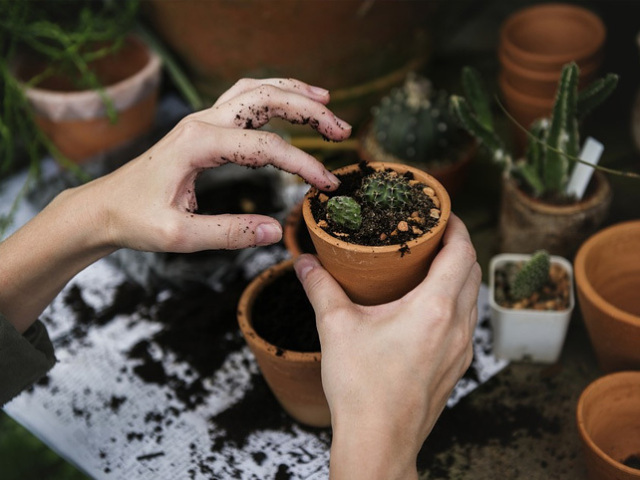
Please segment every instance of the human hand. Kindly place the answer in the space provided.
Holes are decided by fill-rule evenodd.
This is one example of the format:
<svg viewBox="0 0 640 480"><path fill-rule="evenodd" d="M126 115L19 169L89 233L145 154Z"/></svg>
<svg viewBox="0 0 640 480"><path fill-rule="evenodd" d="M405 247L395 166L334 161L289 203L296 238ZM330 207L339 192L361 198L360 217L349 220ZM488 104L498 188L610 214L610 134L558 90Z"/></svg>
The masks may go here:
<svg viewBox="0 0 640 480"><path fill-rule="evenodd" d="M334 190L339 182L322 164L310 155L292 146L275 133L252 130L264 125L273 117L283 118L293 123L308 123L328 140L340 141L349 137L352 127L337 118L326 106L329 100L328 91L291 79L273 79L259 80L243 79L222 95L211 108L189 115L151 149L114 172L74 191L75 195L84 195L93 207L98 200L102 206L95 211L106 213L97 223L108 225L106 243L115 246L151 251L191 252L208 249L234 249L274 243L280 240L282 232L279 221L262 215L224 215L208 216L196 214L195 178L201 171L231 162L253 168L269 164L300 176L311 184L323 190Z"/></svg>
<svg viewBox="0 0 640 480"><path fill-rule="evenodd" d="M296 260L295 269L315 310L322 349L322 368L323 386L331 410L333 431L331 458L331 479L417 478L416 457L422 445L443 409L455 384L468 368L473 358L472 337L477 320L477 299L481 278L481 272L467 231L461 220L453 214L443 238L443 247L434 260L427 276L421 284L399 300L383 305L365 307L352 303L338 284L313 256L303 255Z"/></svg>

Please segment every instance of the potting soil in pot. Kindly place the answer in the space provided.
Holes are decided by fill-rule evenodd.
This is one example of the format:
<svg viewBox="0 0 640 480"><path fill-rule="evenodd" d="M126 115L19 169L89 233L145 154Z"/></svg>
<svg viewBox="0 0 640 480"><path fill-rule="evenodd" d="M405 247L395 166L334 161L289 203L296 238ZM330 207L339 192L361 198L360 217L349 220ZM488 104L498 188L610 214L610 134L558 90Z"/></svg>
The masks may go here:
<svg viewBox="0 0 640 480"><path fill-rule="evenodd" d="M270 343L283 349L301 352L320 352L320 343L315 321L315 314L301 284L293 271L287 271L264 288L255 301L253 308L253 326L257 333Z"/></svg>

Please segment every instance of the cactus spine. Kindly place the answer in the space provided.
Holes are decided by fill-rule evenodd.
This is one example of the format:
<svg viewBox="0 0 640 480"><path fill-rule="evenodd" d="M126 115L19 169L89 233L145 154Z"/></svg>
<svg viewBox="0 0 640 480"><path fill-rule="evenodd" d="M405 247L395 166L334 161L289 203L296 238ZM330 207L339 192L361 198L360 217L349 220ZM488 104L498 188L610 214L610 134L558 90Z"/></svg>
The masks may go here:
<svg viewBox="0 0 640 480"><path fill-rule="evenodd" d="M574 62L564 65L562 72L552 112L551 119L539 119L531 125L529 141L524 159L514 163L510 154L505 151L505 145L495 131L491 121L487 121L487 112L488 98L477 72L470 67L465 67L462 72L465 97L453 95L450 99L451 109L463 127L491 152L494 160L504 168L505 174L520 178L535 196L551 195L562 196L570 175L570 160L577 157L580 145L578 128L580 119L605 100L614 91L619 77L613 73L594 82L578 95L579 68Z"/></svg>
<svg viewBox="0 0 640 480"><path fill-rule="evenodd" d="M372 207L379 208L401 208L411 200L411 188L406 179L396 174L385 171L378 171L368 176L364 179L358 192L358 196Z"/></svg>
<svg viewBox="0 0 640 480"><path fill-rule="evenodd" d="M327 203L327 213L330 220L343 228L348 230L357 231L360 227L362 222L361 211L361 207L356 200L348 196L337 196L329 199Z"/></svg>
<svg viewBox="0 0 640 480"><path fill-rule="evenodd" d="M544 250L539 250L533 254L529 260L524 263L517 273L511 285L510 295L515 301L527 298L540 289L546 282L549 278L550 266L550 257L548 252Z"/></svg>

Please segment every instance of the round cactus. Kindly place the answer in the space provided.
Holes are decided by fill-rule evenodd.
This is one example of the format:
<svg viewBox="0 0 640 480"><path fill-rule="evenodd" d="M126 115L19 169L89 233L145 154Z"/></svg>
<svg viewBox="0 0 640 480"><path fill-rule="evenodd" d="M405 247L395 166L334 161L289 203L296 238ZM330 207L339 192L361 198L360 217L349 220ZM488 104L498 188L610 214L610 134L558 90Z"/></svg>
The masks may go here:
<svg viewBox="0 0 640 480"><path fill-rule="evenodd" d="M336 196L329 199L327 203L327 215L329 220L342 227L348 230L357 231L360 227L362 222L361 213L361 207L356 200L351 197L345 196Z"/></svg>
<svg viewBox="0 0 640 480"><path fill-rule="evenodd" d="M458 128L451 117L448 106L448 97L446 92L435 92L429 80L412 72L407 77L403 86L392 90L372 111L374 136L384 151L400 159L412 162L422 162L439 159L449 148L452 136Z"/></svg>
<svg viewBox="0 0 640 480"><path fill-rule="evenodd" d="M391 173L386 171L378 171L364 178L358 194L363 200L373 207L386 208L401 208L411 200L411 187L406 178Z"/></svg>

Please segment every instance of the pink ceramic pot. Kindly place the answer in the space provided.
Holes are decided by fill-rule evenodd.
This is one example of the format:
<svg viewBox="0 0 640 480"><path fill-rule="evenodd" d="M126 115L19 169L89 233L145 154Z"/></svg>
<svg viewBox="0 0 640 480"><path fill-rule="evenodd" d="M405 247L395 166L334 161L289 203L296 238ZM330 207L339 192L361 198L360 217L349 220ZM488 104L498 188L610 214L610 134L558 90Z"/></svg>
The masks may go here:
<svg viewBox="0 0 640 480"><path fill-rule="evenodd" d="M605 371L640 369L640 219L614 225L600 231L589 238L581 245L574 262L575 276L579 303L584 321L601 368Z"/></svg>
<svg viewBox="0 0 640 480"><path fill-rule="evenodd" d="M589 480L640 480L640 470L626 465L631 457L640 458L640 372L619 372L602 377L596 380L585 389L579 399L577 407L577 424L583 446L588 477Z"/></svg>

